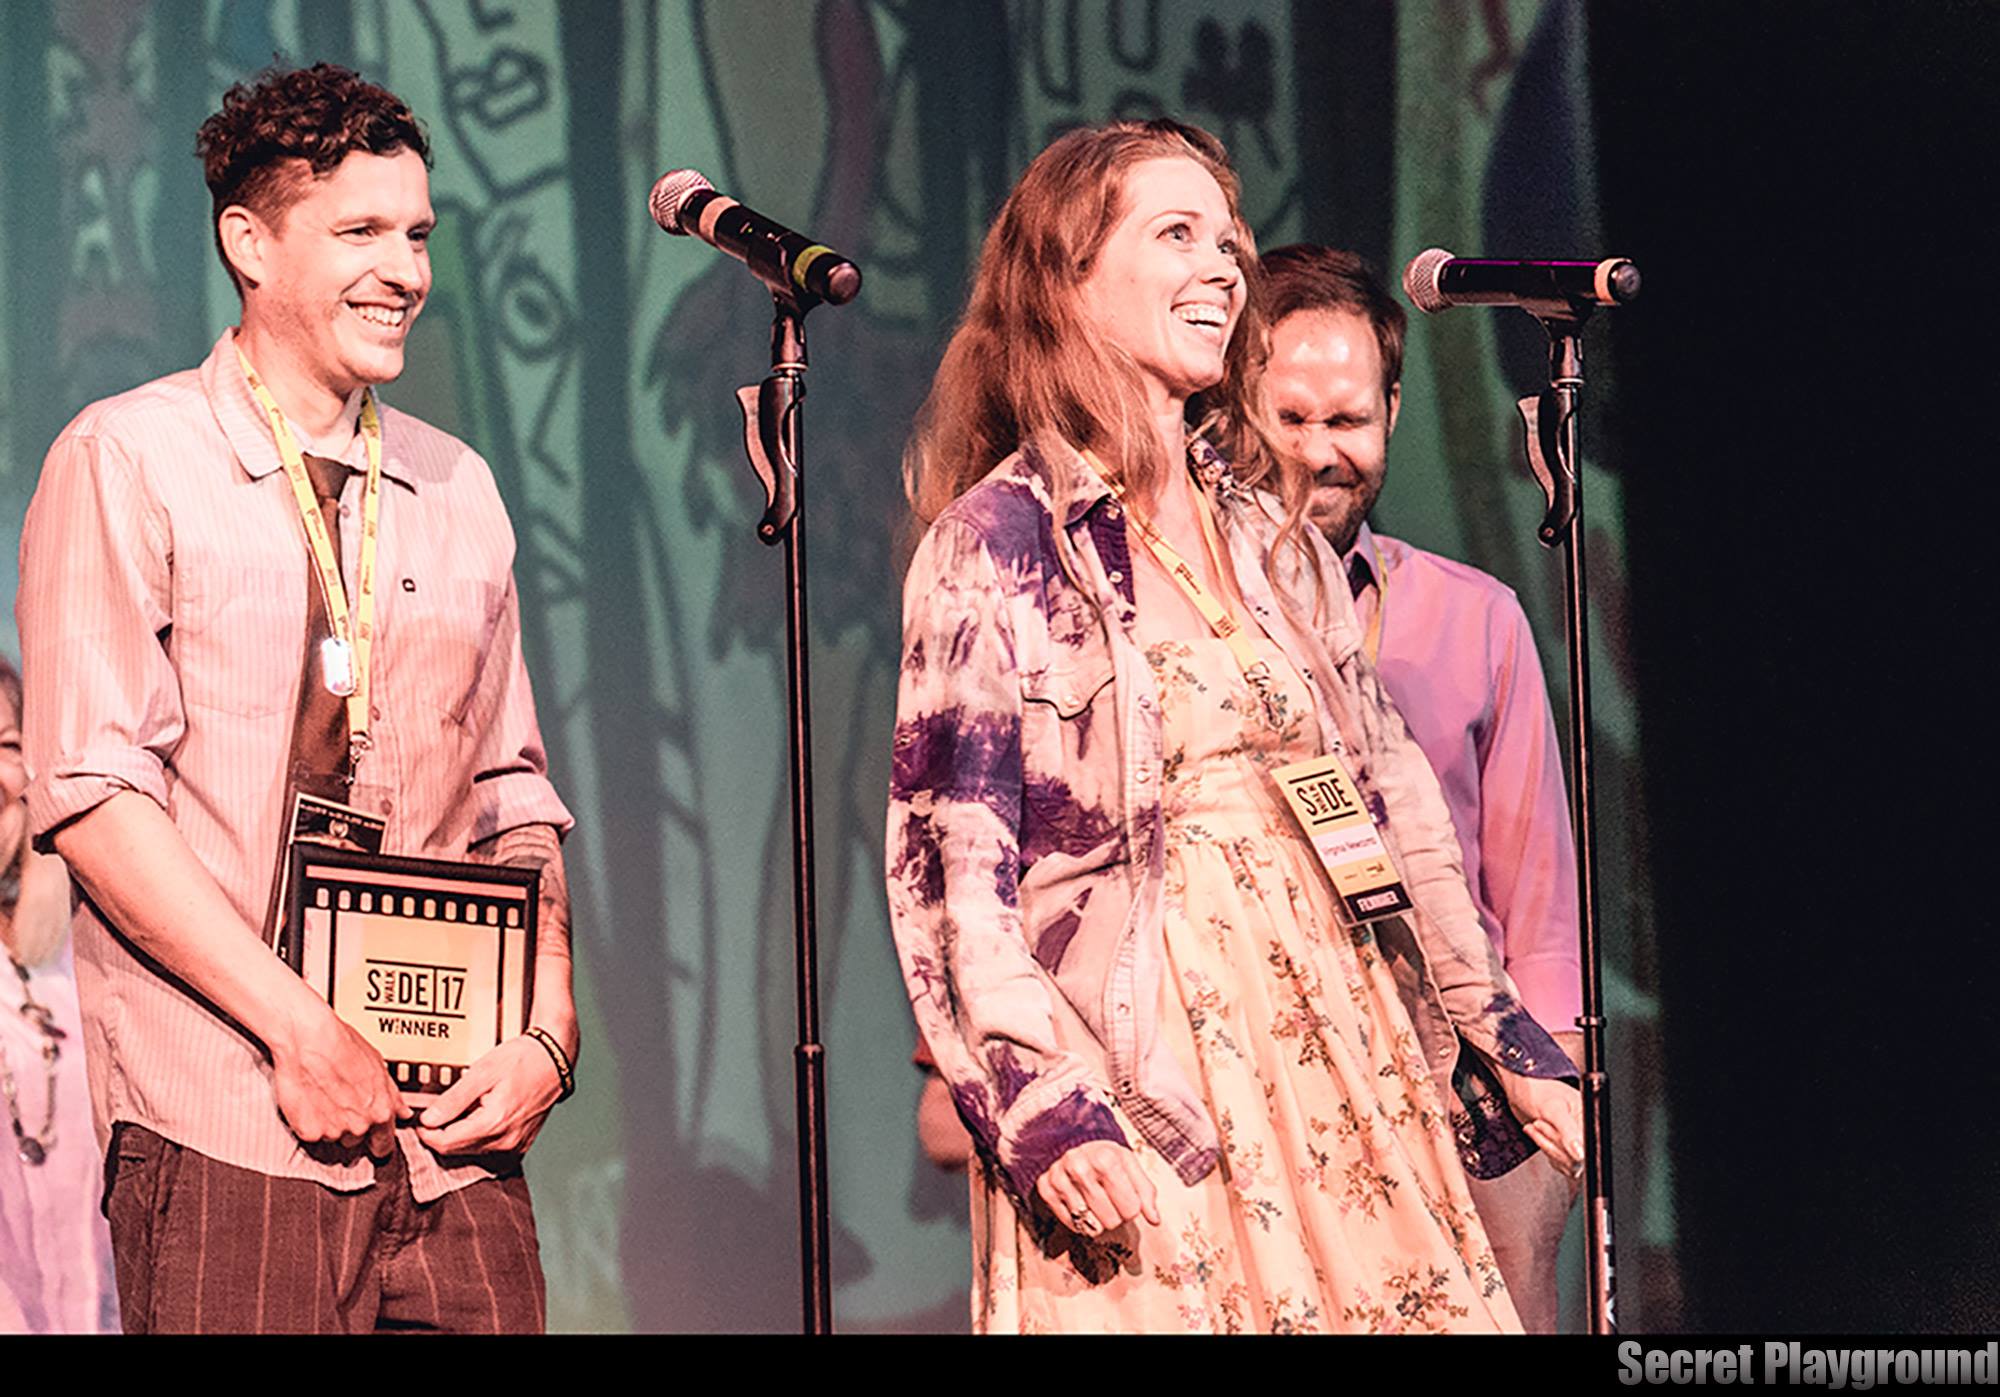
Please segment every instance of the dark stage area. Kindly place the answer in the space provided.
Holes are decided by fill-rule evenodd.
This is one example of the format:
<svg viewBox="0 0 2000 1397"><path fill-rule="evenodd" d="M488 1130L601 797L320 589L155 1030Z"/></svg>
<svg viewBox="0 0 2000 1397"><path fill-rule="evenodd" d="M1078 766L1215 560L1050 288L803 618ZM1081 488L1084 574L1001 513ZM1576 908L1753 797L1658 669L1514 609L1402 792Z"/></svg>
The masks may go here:
<svg viewBox="0 0 2000 1397"><path fill-rule="evenodd" d="M1993 277L1984 270L1995 205L1987 141L2000 118L2000 9L1990 4L1764 4L1591 6L1592 78L1607 243L1645 267L1646 299L1612 327L1617 383L1608 446L1627 491L1634 641L1645 702L1646 783L1686 1327L1738 1331L1991 1331L2000 1312L2000 1119L1993 1109L1996 945L1990 886L1990 661L1996 389Z"/></svg>

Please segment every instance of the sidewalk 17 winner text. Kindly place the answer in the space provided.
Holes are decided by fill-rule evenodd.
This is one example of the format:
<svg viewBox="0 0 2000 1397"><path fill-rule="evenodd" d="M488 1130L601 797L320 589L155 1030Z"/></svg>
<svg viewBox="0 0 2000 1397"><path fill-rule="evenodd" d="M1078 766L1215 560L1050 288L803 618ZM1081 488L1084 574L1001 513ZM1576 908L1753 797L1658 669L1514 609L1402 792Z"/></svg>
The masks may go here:
<svg viewBox="0 0 2000 1397"><path fill-rule="evenodd" d="M1804 1385L1863 1391L1879 1385L2000 1385L2000 1340L1981 1347L1878 1348L1874 1347L1812 1347L1797 1341L1773 1341L1722 1348L1666 1347L1629 1339L1618 1344L1619 1379L1622 1384L1729 1384Z"/></svg>
<svg viewBox="0 0 2000 1397"><path fill-rule="evenodd" d="M464 1021L464 999L467 976L465 967L368 958L365 962L363 1007L376 1018L376 1030L384 1035L445 1038L451 1037L456 1022Z"/></svg>

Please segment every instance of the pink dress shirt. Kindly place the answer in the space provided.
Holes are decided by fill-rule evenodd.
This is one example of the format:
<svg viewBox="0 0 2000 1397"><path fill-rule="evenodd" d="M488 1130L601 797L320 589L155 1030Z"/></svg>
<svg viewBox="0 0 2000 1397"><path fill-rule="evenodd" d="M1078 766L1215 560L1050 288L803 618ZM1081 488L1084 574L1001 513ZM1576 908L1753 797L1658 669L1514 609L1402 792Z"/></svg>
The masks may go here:
<svg viewBox="0 0 2000 1397"><path fill-rule="evenodd" d="M31 832L45 850L52 831L124 789L158 801L253 932L262 927L282 831L285 776L304 651L309 563L300 518L267 421L247 389L227 330L202 365L86 407L52 445L23 531L17 611L22 642ZM511 571L516 541L489 468L465 443L385 405L372 746L359 762L351 802L387 818L384 852L462 860L470 845L525 824L572 825L550 782L526 672ZM134 1122L223 1163L353 1190L373 1181L369 1159L309 1155L278 1114L262 1047L182 984L142 958L81 899L72 925L94 1116L102 1149L115 1122ZM406 1130L399 1133L419 1201L489 1175L476 1163L445 1167ZM364 453L357 435L341 509L344 575L356 577Z"/></svg>
<svg viewBox="0 0 2000 1397"><path fill-rule="evenodd" d="M1385 583L1366 586L1354 600L1363 634L1370 634L1379 609L1382 621L1377 672L1438 776L1457 832L1477 911L1531 1015L1551 1032L1573 1031L1581 1006L1575 855L1559 747L1542 671L1528 621L1512 590L1485 573L1374 532L1365 523L1344 564L1360 557L1387 572Z"/></svg>

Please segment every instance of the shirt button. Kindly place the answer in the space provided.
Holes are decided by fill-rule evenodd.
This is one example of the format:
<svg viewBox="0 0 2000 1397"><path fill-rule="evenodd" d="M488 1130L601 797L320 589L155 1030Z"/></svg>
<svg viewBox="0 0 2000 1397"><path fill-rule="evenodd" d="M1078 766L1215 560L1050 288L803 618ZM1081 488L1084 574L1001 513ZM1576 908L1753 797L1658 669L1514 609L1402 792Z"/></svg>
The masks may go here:
<svg viewBox="0 0 2000 1397"><path fill-rule="evenodd" d="M352 512L351 506L343 502L339 508L339 513L343 518L351 516Z"/></svg>
<svg viewBox="0 0 2000 1397"><path fill-rule="evenodd" d="M1437 1055L1440 1061L1446 1061L1452 1059L1455 1054L1455 1045L1448 1044L1440 1047Z"/></svg>
<svg viewBox="0 0 2000 1397"><path fill-rule="evenodd" d="M1122 571L1118 570L1111 570L1108 574L1109 580L1115 584L1123 581L1124 575Z"/></svg>
<svg viewBox="0 0 2000 1397"><path fill-rule="evenodd" d="M371 718L378 721L382 718L382 708L378 705L371 705L370 710Z"/></svg>
<svg viewBox="0 0 2000 1397"><path fill-rule="evenodd" d="M388 815L393 813L394 805L393 800L385 798L381 803L381 810L384 815Z"/></svg>
<svg viewBox="0 0 2000 1397"><path fill-rule="evenodd" d="M1133 1084L1129 1081L1125 1081L1120 1084L1120 1093L1128 1096L1133 1093Z"/></svg>
<svg viewBox="0 0 2000 1397"><path fill-rule="evenodd" d="M1149 770L1142 770L1137 773L1136 779L1137 783L1143 785L1149 783L1151 774Z"/></svg>

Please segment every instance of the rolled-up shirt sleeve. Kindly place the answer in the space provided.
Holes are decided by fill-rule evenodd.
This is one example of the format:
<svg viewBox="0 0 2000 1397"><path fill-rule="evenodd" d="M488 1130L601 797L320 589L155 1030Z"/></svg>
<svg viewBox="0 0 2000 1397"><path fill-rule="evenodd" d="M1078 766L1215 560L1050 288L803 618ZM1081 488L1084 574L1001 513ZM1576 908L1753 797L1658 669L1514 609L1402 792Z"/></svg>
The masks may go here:
<svg viewBox="0 0 2000 1397"><path fill-rule="evenodd" d="M493 645L481 682L496 687L496 692L474 704L474 711L492 714L480 736L472 780L473 817L469 842L477 843L526 825L547 824L563 836L576 823L549 780L547 756L539 726L523 650L519 601L513 575L509 573Z"/></svg>
<svg viewBox="0 0 2000 1397"><path fill-rule="evenodd" d="M172 548L167 516L148 490L135 461L114 439L72 427L51 447L22 533L17 611L24 683L24 741L31 780L26 795L34 846L49 853L53 831L123 790L136 791L167 806L166 763L186 731L181 692L166 646L173 617Z"/></svg>

